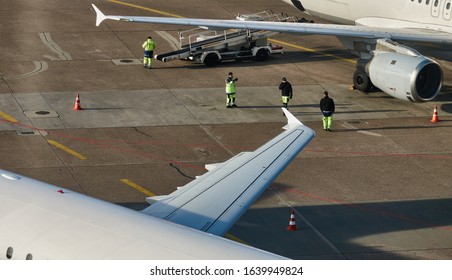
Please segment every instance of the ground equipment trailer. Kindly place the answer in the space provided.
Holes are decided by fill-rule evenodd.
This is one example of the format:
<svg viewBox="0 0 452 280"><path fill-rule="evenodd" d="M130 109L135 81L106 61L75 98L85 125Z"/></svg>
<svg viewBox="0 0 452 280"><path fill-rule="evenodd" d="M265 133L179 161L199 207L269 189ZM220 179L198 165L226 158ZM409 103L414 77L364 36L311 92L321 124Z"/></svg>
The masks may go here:
<svg viewBox="0 0 452 280"><path fill-rule="evenodd" d="M266 41L268 37L278 34L279 32L260 30L248 30L246 29L206 30L198 28L179 33L180 49L172 52L156 55L155 58L161 61L166 62L176 59L188 60L206 64L208 66L212 66L216 65L222 61L231 60L255 59L260 61L265 59L272 54L282 54L282 46L274 46ZM283 21L294 20L291 18L272 14L265 12L251 15L240 15L236 18L239 20Z"/></svg>

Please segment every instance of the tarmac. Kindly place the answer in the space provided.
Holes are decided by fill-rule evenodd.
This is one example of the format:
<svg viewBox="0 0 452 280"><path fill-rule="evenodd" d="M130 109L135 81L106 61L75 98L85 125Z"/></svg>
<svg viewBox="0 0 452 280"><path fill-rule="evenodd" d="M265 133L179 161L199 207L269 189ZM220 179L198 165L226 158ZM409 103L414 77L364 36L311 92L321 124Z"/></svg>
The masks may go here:
<svg viewBox="0 0 452 280"><path fill-rule="evenodd" d="M452 65L443 61L444 83L442 93L431 103L411 103L398 100L380 92L364 94L349 89L356 59L345 51L335 37L277 34L270 42L284 46L284 54L272 56L266 61L225 62L214 68L187 61L154 62L151 71L142 67L142 43L150 33L157 44L157 53L173 51L177 32L188 29L180 26L135 24L107 21L96 27L92 2L107 14L197 17L231 19L236 15L270 10L274 12L302 16L297 10L278 0L250 1L184 1L184 5L175 5L163 0L146 1L38 1L17 0L0 9L0 168L5 169L134 209L144 209L146 196L167 194L205 172L204 164L224 161L242 151L253 150L278 134L286 121L281 111L279 84L283 76L294 86L294 96L289 105L290 111L304 123L316 131L317 135L228 233L229 238L294 259L452 259ZM336 104L333 132L323 132L318 102L327 89ZM224 80L229 71L239 78L237 100L239 108L227 109L225 105ZM291 209L295 210L297 231L287 231ZM436 104L440 122L430 122ZM82 110L72 110L78 93Z"/></svg>

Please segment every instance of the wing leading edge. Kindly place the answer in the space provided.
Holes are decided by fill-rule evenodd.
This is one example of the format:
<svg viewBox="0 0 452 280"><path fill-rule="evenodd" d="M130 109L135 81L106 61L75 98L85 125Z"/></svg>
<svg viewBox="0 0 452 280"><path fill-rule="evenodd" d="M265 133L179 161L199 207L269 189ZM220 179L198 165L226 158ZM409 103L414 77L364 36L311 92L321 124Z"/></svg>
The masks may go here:
<svg viewBox="0 0 452 280"><path fill-rule="evenodd" d="M282 32L281 33L330 35L341 37L350 37L370 39L386 38L402 42L418 42L433 43L441 45L452 45L452 40L450 34L446 32L437 31L418 28L391 28L351 25L322 24L306 23L282 22L249 21L233 20L222 20L206 19L184 18L158 17L120 16L110 15L104 15L93 3L92 5L96 13L96 25L99 26L101 22L107 19L119 21L139 23L171 24L178 25L197 26L211 28L231 28L257 30L264 30Z"/></svg>
<svg viewBox="0 0 452 280"><path fill-rule="evenodd" d="M315 136L315 132L298 121L290 112L283 108L289 122L284 128L286 130L253 152L243 152L223 163L218 164L203 175L172 193L158 200L142 211L143 213L158 217L176 223L217 235L224 235L250 206L269 186L272 182L311 140Z"/></svg>

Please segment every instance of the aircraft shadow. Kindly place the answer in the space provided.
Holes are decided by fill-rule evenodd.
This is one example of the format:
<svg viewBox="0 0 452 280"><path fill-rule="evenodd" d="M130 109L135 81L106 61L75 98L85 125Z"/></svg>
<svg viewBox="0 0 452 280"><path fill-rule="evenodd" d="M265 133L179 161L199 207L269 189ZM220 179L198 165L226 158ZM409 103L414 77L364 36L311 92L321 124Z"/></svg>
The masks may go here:
<svg viewBox="0 0 452 280"><path fill-rule="evenodd" d="M103 107L95 108L91 108L83 107L82 110L89 111L93 111L108 110L117 110L132 109L130 108L110 108L106 107L102 108Z"/></svg>
<svg viewBox="0 0 452 280"><path fill-rule="evenodd" d="M287 231L291 207L254 208L248 209L228 233L254 247L294 259L317 260L357 259L364 260L398 260L431 258L436 259L452 259L452 198L353 203L328 199L307 194L299 194L318 201L313 205L295 206L297 231ZM149 205L145 203L119 203L119 205L138 211ZM277 188L279 193L290 192L291 187L278 184Z"/></svg>
<svg viewBox="0 0 452 280"><path fill-rule="evenodd" d="M242 109L267 109L280 108L283 106L279 105L248 105L244 106L240 106L237 108ZM290 108L299 108L308 107L308 105L290 105L289 108L290 111Z"/></svg>
<svg viewBox="0 0 452 280"><path fill-rule="evenodd" d="M364 128L348 129L350 128L344 129L336 129L333 131L337 132L341 132L360 131L364 131L387 130L391 130L398 129L396 130L407 129L411 130L414 129L433 129L441 127L445 128L448 127L452 127L452 123L451 125L444 125L424 126L394 126L382 127L368 128ZM440 121L443 122L452 122L452 121Z"/></svg>
<svg viewBox="0 0 452 280"><path fill-rule="evenodd" d="M149 204L145 202L138 203L136 202L126 202L122 203L116 203L114 204L118 205L131 209L138 211L140 211L149 206Z"/></svg>
<svg viewBox="0 0 452 280"><path fill-rule="evenodd" d="M452 114L452 103L448 104L442 104L440 107L441 110L448 113Z"/></svg>
<svg viewBox="0 0 452 280"><path fill-rule="evenodd" d="M433 102L437 101L442 102L452 102L452 85L443 85L442 89L440 93ZM448 113L452 113L452 103L445 103L447 104L442 104L440 107L441 110Z"/></svg>
<svg viewBox="0 0 452 280"><path fill-rule="evenodd" d="M443 84L440 94L436 97L435 101L452 101L452 85L445 85Z"/></svg>
<svg viewBox="0 0 452 280"><path fill-rule="evenodd" d="M374 110L357 110L341 111L337 109L336 110L335 115L348 114L361 114L370 113L368 114L375 113L382 113L399 112L403 112L407 110L392 110L388 109ZM320 108L318 112L293 112L291 113L295 116L318 115L321 115ZM319 108L319 106L320 105L314 104L309 104L307 105L290 106L292 107L296 107L313 108ZM338 104L335 106L339 107L344 106L348 106L344 104Z"/></svg>
<svg viewBox="0 0 452 280"><path fill-rule="evenodd" d="M298 231L286 231L289 220L290 208L269 208L249 209L241 219L230 231L233 235L243 240L255 247L294 259L330 260L343 259L380 259L391 260L432 258L437 259L447 259L452 258L450 248L452 248L452 198L438 199L357 203L350 203L328 202L318 205L296 206L296 223ZM436 251L430 254L429 249ZM283 187L279 192L285 192Z"/></svg>
<svg viewBox="0 0 452 280"><path fill-rule="evenodd" d="M320 114L319 104L290 104L289 106L289 110L293 108L312 108L319 109L319 113L306 112L308 113L298 112L292 112L293 116L311 114ZM393 110L385 109L387 110L381 109L383 110L364 110L346 111L344 112L338 111L334 114L339 114L360 113L370 113L393 112L403 112L407 110ZM239 106L239 109L267 109L279 108L283 107L280 105L246 105L244 106ZM352 104L348 104L336 103L336 108L345 107L349 106Z"/></svg>
<svg viewBox="0 0 452 280"><path fill-rule="evenodd" d="M217 65L212 67L220 68L241 67L259 66L272 65L287 64L289 62L293 63L304 62L308 62L331 61L340 60L336 57L339 57L345 59L357 59L345 51L343 50L338 49L334 50L329 50L324 52L294 51L288 51L281 55L277 54L270 56L266 60L262 61L257 61L253 59L236 60L226 61L222 62ZM210 68L213 66L207 66L200 63L186 61L187 64L174 67L173 66L167 67L159 67L154 69L165 68L182 68L193 69L206 68Z"/></svg>

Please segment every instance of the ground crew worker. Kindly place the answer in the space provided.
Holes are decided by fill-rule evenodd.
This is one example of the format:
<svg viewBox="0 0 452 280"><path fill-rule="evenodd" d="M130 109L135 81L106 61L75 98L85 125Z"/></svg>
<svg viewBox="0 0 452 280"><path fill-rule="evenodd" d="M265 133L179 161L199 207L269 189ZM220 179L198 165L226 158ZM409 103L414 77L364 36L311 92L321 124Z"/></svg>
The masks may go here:
<svg viewBox="0 0 452 280"><path fill-rule="evenodd" d="M320 101L320 110L322 111L323 115L323 126L324 130L328 131L332 131L333 119L333 114L335 111L335 104L333 99L328 97L328 91L324 91L324 96Z"/></svg>
<svg viewBox="0 0 452 280"><path fill-rule="evenodd" d="M283 107L284 107L287 109L288 109L288 105L289 99L293 99L292 98L293 93L291 84L287 80L284 76L282 79L282 81L279 86L279 90L281 90L281 95Z"/></svg>
<svg viewBox="0 0 452 280"><path fill-rule="evenodd" d="M144 49L144 56L143 63L145 68L147 68L151 69L153 54L153 50L155 49L156 45L151 36L149 36L147 40L142 44L142 46Z"/></svg>
<svg viewBox="0 0 452 280"><path fill-rule="evenodd" d="M235 84L238 80L238 78L234 78L232 72L229 72L228 76L225 80L226 87L225 88L226 93L227 97L226 107L228 108L239 107L235 104L236 96L236 84Z"/></svg>

